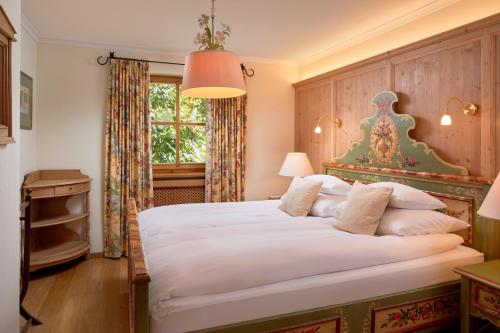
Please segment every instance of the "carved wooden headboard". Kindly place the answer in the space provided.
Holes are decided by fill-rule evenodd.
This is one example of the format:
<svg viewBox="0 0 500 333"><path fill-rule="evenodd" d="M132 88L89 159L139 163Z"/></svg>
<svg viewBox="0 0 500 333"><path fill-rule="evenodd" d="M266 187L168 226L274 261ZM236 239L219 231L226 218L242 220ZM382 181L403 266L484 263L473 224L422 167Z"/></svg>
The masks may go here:
<svg viewBox="0 0 500 333"><path fill-rule="evenodd" d="M410 114L395 114L393 107L398 100L396 93L389 91L379 93L373 97L372 102L376 109L373 115L362 120L360 127L363 133L362 138L351 146L346 153L330 162L323 162L324 172L352 182L358 180L366 183L373 182L388 181L402 183L426 191L442 200L448 207L443 212L468 222L471 227L465 232L461 233L465 240L465 244L471 246L484 253L487 259L500 258L500 252L498 242L500 235L500 227L495 223L477 215L477 210L484 199L491 185L491 181L483 177L470 176L466 168L446 162L441 158L425 143L416 141L409 136L409 131L415 128L415 120Z"/></svg>

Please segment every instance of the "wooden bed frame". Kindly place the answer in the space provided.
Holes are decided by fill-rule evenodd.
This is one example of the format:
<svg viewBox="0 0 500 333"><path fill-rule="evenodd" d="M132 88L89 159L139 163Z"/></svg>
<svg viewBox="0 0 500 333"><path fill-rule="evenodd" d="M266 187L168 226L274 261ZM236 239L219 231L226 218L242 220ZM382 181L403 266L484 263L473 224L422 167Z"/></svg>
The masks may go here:
<svg viewBox="0 0 500 333"><path fill-rule="evenodd" d="M443 161L424 143L414 141L407 134L416 125L411 115L397 115L392 108L398 97L392 92L383 92L372 98L377 112L371 117L363 120L361 127L366 134L361 141L354 143L347 153L333 162L323 163L324 173L336 176L349 181L375 182L386 181L402 183L427 191L445 201L449 208L444 212L467 221L471 227L463 235L465 244L485 253L487 260L500 257L496 240L500 235L500 228L477 215L476 211L486 195L491 183L488 179L468 176L467 169ZM460 312L460 284L457 276L457 281L358 301L346 304L335 304L330 306L196 331L200 333L250 333L261 332L284 333L325 333L368 332L387 333L416 331L424 332L453 327L458 328ZM149 333L149 310L148 297L150 278L139 231L135 199L129 199L127 203L128 219L130 307L130 332ZM398 147L384 147L383 152L377 151L379 142L373 139L377 133L377 126L387 129L396 135L386 142ZM387 131L382 138L387 140Z"/></svg>

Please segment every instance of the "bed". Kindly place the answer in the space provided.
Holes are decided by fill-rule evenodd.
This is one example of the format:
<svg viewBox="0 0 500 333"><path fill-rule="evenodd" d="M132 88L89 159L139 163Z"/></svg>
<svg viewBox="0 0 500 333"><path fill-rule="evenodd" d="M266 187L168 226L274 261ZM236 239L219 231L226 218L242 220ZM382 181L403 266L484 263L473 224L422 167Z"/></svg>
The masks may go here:
<svg viewBox="0 0 500 333"><path fill-rule="evenodd" d="M311 217L294 218L279 210L275 200L237 203L181 205L155 208L138 214L134 200L128 200L130 307L131 332L271 332L275 333L392 332L422 331L455 327L460 313L460 285L454 267L480 262L484 260L483 226L475 211L487 193L489 182L485 179L469 176L464 168L442 161L433 150L409 137L407 132L416 125L412 116L395 114L392 108L398 97L392 92L383 92L374 97L375 114L361 123L366 136L351 147L345 155L324 164L324 173L350 181L374 182L385 181L399 182L427 191L447 203L446 213L467 221L471 227L459 236L452 234L403 237L391 236L379 237L349 234L332 228L334 220ZM389 142L396 145L378 156L377 146L371 139L380 125L391 128L394 136Z"/></svg>

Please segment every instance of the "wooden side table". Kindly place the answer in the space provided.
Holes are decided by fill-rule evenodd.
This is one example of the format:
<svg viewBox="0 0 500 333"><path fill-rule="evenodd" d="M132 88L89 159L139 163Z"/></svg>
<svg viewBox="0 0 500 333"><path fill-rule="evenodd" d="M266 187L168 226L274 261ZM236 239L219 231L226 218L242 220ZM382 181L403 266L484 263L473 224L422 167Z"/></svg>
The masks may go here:
<svg viewBox="0 0 500 333"><path fill-rule="evenodd" d="M89 202L90 184L91 180L87 175L83 175L79 170L41 170L27 174L23 186L24 193L31 191L32 204L30 209L31 215L31 254L30 271L32 271L66 262L82 256L88 256L90 251L89 228L90 207Z"/></svg>
<svg viewBox="0 0 500 333"><path fill-rule="evenodd" d="M462 279L461 286L461 332L475 332L478 328L480 319L486 320L498 328L500 328L500 259L486 262L457 268L453 271L461 275Z"/></svg>

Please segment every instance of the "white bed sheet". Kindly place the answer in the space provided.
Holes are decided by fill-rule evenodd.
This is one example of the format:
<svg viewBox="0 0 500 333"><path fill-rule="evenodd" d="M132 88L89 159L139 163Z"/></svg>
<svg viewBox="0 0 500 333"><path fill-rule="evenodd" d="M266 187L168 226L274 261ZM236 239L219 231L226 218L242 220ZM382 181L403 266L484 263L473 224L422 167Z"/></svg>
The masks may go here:
<svg viewBox="0 0 500 333"><path fill-rule="evenodd" d="M168 301L169 315L159 320L151 319L152 333L177 333L234 323L331 305L347 303L380 296L457 280L459 276L451 271L454 267L481 262L485 259L481 253L473 249L458 245L455 249L435 255L417 259L351 270L296 279L238 291L220 294L174 298Z"/></svg>
<svg viewBox="0 0 500 333"><path fill-rule="evenodd" d="M276 208L277 203L256 202L210 205L205 204L161 207L140 213L141 235L152 282L150 286L150 311L153 318L159 320L171 313L170 300L183 297L199 297L239 291L290 280L421 258L448 251L461 244L463 240L460 236L452 234L438 234L414 236L376 236L353 234L335 229L331 220L311 217L293 218Z"/></svg>

